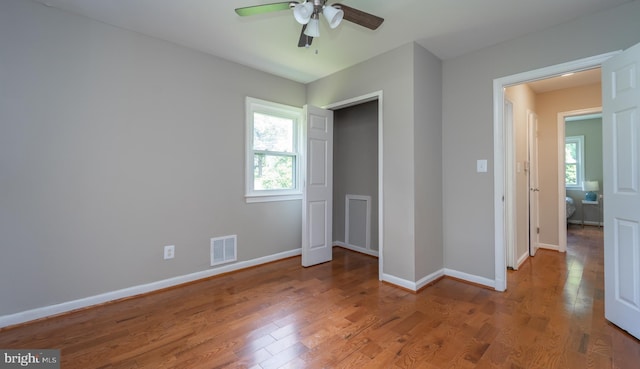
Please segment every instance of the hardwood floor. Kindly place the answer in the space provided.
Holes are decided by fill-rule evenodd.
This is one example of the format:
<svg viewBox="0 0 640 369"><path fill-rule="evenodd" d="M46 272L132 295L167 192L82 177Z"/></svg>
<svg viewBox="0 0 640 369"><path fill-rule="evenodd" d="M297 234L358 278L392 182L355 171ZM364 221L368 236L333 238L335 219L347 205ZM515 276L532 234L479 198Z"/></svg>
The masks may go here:
<svg viewBox="0 0 640 369"><path fill-rule="evenodd" d="M334 252L334 262L305 269L300 267L300 258L294 258L157 293L0 331L0 348L56 348L62 351L62 368L326 368L598 368L638 368L640 361L640 342L603 320L603 270L602 231L594 227L569 229L567 254L541 250L517 271L508 273L508 292L500 293L446 278L416 294L379 282L377 259L338 248Z"/></svg>

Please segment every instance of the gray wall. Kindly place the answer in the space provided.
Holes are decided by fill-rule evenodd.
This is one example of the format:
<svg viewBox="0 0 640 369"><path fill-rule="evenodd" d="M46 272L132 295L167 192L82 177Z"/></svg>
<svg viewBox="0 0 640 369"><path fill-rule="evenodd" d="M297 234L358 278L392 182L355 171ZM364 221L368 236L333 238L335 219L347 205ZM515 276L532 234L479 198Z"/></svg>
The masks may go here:
<svg viewBox="0 0 640 369"><path fill-rule="evenodd" d="M416 281L432 273L440 271L444 265L444 257L442 227L442 147L442 62L428 51L416 44L414 48L414 113L415 119L414 136L415 216L415 235L416 239L415 268L415 277Z"/></svg>
<svg viewBox="0 0 640 369"><path fill-rule="evenodd" d="M307 85L307 99L310 104L322 106L383 90L383 164L384 217L383 244L387 246L383 250L384 258L383 273L412 281L414 275L413 258L409 259L409 255L414 255L414 224L413 220L414 208L413 195L414 191L413 174L413 146L411 140L413 128L413 44L408 44L357 65L314 82Z"/></svg>
<svg viewBox="0 0 640 369"><path fill-rule="evenodd" d="M565 136L584 136L585 180L594 180L598 181L600 188L599 194L602 194L603 176L602 121L601 117L596 119L590 119L565 122ZM567 196L572 197L576 206L576 211L570 219L574 221L582 221L583 208L581 202L585 196L585 192L580 190L571 190L567 189ZM584 218L585 222L601 222L599 211L592 206L588 208Z"/></svg>
<svg viewBox="0 0 640 369"><path fill-rule="evenodd" d="M371 196L371 213L370 244L372 250L378 250L378 101L373 101L337 110L334 113L334 128L333 217L333 240L345 242L345 194Z"/></svg>
<svg viewBox="0 0 640 369"><path fill-rule="evenodd" d="M244 202L244 100L246 95L296 106L305 104L305 86L178 46L79 17L29 1L7 0L0 1L0 236L0 316L209 269L209 238L237 233L239 260L247 260L299 248L301 236L300 201L248 204ZM162 261L162 247L171 244L176 245L176 259Z"/></svg>
<svg viewBox="0 0 640 369"><path fill-rule="evenodd" d="M384 222L383 237L383 271L385 275L413 282L442 268L441 255L441 245L437 245L442 236L442 228L438 226L442 207L439 197L441 185L441 143L433 144L440 136L441 92L441 62L431 54L414 43L411 43L309 84L307 89L308 103L322 106L383 90L383 193ZM429 232L417 234L416 229L424 226L428 220L434 220L426 226ZM416 143L428 145L416 149Z"/></svg>
<svg viewBox="0 0 640 369"><path fill-rule="evenodd" d="M444 233L445 267L492 279L495 275L493 185L493 163L490 159L488 175L480 175L474 171L475 161L482 158L493 159L493 98L492 85L494 79L548 66L627 48L640 41L640 2L635 1L610 10L490 47L443 62L443 89ZM461 232L461 221L465 231Z"/></svg>

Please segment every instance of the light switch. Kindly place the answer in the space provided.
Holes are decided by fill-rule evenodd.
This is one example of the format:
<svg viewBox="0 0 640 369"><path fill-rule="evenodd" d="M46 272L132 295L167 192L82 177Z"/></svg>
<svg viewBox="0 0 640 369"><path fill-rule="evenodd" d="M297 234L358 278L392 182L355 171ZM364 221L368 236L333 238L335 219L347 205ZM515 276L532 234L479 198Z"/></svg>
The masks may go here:
<svg viewBox="0 0 640 369"><path fill-rule="evenodd" d="M487 160L477 160L477 172L487 172Z"/></svg>

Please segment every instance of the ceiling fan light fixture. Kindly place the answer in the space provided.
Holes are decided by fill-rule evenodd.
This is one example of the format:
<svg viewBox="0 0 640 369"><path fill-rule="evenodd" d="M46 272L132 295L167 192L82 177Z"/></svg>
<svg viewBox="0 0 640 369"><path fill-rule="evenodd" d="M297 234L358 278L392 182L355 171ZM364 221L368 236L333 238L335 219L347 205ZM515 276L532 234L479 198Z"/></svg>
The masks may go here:
<svg viewBox="0 0 640 369"><path fill-rule="evenodd" d="M383 18L368 13L339 3L334 3L328 6L328 0L292 0L237 8L234 11L240 16L245 16L256 15L280 11L289 10L293 12L294 18L302 27L298 41L298 47L308 47L311 43L313 39L320 36L320 22L319 18L324 17L331 29L337 28L344 20L372 30L376 30L384 22Z"/></svg>
<svg viewBox="0 0 640 369"><path fill-rule="evenodd" d="M329 6L324 6L323 10L323 14L327 21L331 29L335 29L341 22L344 16L344 12L341 8L336 8L333 4Z"/></svg>
<svg viewBox="0 0 640 369"><path fill-rule="evenodd" d="M304 34L310 37L316 38L320 36L319 29L319 20L317 14L314 14L311 18L306 27Z"/></svg>
<svg viewBox="0 0 640 369"><path fill-rule="evenodd" d="M304 3L298 4L294 6L293 13L295 18L297 22L303 25L309 23L314 11L314 6L312 2L305 1Z"/></svg>

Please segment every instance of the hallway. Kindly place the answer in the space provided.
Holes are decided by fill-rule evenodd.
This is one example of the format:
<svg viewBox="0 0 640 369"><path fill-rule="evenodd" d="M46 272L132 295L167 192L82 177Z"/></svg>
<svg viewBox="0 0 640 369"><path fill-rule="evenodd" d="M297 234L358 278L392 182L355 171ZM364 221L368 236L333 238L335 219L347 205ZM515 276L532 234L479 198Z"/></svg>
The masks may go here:
<svg viewBox="0 0 640 369"><path fill-rule="evenodd" d="M603 228L590 226L583 228L579 225L569 225L567 233L567 251L565 256L554 251L541 249L534 258L529 258L517 272L509 272L509 289L515 294L512 298L524 305L518 309L524 320L529 320L522 333L526 336L531 335L530 348L526 349L527 344L518 345L527 359L523 361L533 364L541 368L562 367L581 368L630 368L636 366L640 357L640 343L604 319L604 281ZM563 357L567 361L563 364L555 361ZM529 333L525 332L529 329L533 330Z"/></svg>

